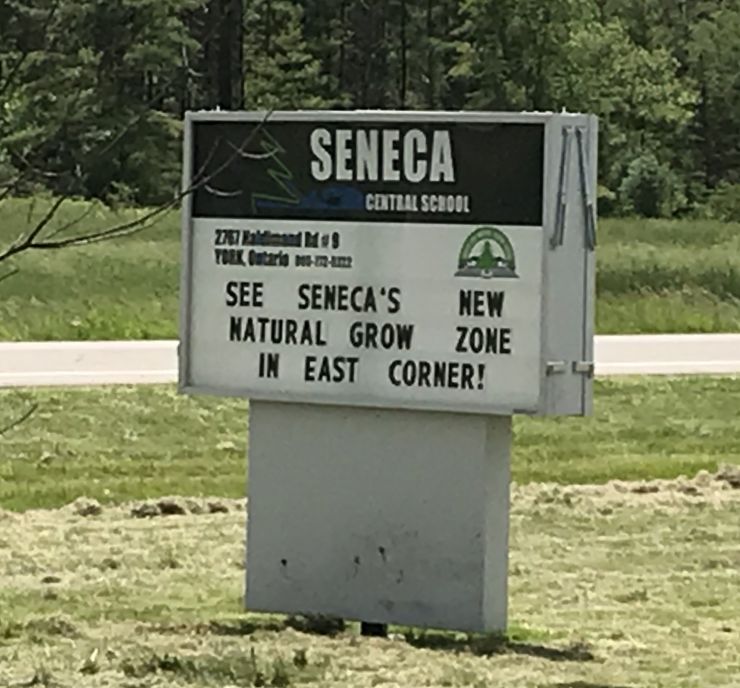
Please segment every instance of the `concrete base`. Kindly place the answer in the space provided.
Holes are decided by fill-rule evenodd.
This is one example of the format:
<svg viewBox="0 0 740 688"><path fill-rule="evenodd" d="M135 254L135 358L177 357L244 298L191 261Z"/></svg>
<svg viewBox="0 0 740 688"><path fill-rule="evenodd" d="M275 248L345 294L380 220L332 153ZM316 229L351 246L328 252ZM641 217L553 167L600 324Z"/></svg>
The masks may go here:
<svg viewBox="0 0 740 688"><path fill-rule="evenodd" d="M324 614L352 620L473 631L505 630L506 625L511 418L455 414L259 402L251 402L250 411L247 562L247 607L253 611Z"/></svg>

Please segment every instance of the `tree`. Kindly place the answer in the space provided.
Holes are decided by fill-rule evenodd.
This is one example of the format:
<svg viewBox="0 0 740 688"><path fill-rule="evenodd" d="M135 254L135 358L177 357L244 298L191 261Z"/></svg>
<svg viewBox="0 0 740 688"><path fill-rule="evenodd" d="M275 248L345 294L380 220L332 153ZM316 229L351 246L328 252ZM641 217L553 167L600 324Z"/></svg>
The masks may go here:
<svg viewBox="0 0 740 688"><path fill-rule="evenodd" d="M676 59L665 48L647 49L634 44L621 22L614 20L605 25L594 22L574 32L564 46L564 55L553 74L553 107L576 111L595 112L601 117L600 162L602 181L612 192L619 189L631 163L645 153L655 156L657 165L663 164L681 174L685 173L686 160L683 151L697 96L696 87L690 79L678 76Z"/></svg>
<svg viewBox="0 0 740 688"><path fill-rule="evenodd" d="M115 2L44 0L16 0L11 6L10 28L11 38L0 47L0 60L19 66L6 77L0 136L0 156L24 178L14 192L44 187L57 194L90 196L106 199L122 198L143 203L159 203L172 195L178 181L179 105L174 87L185 55L200 48L188 34L180 13L194 5L196 0L119 0Z"/></svg>
<svg viewBox="0 0 740 688"><path fill-rule="evenodd" d="M735 2L735 7L718 9L697 22L691 29L691 39L688 45L688 62L691 75L699 85L700 94L696 121L692 131L697 150L697 156L704 180L711 188L723 181L736 184L740 183L740 69L740 3Z"/></svg>
<svg viewBox="0 0 740 688"><path fill-rule="evenodd" d="M566 57L566 45L575 26L583 25L596 16L596 7L590 0L554 0L545 3L535 0L463 0L462 6L463 24L460 31L459 58L453 73L467 81L467 104L476 109L511 110L545 110L552 107L556 70Z"/></svg>
<svg viewBox="0 0 740 688"><path fill-rule="evenodd" d="M249 108L271 109L320 108L337 104L331 93L332 80L322 70L321 62L309 49L303 34L303 12L299 6L289 0L255 0L249 4L246 16L246 46L245 61L246 101Z"/></svg>

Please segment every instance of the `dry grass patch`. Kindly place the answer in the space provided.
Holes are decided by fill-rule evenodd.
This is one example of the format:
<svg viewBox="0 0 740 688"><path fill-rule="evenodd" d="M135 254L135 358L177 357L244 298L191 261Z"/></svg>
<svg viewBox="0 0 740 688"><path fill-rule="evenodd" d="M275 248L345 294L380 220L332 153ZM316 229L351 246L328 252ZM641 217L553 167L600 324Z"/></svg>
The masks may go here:
<svg viewBox="0 0 740 688"><path fill-rule="evenodd" d="M81 503L59 510L0 514L0 686L138 687L283 686L536 686L544 688L618 688L622 686L736 686L740 671L740 491L737 487L738 469L728 468L716 475L701 474L694 479L638 483L614 482L599 486L526 485L513 487L510 577L512 628L507 639L395 628L391 639L360 638L353 626L332 628L333 635L319 635L308 621L242 614L244 513L242 502L224 502L227 511L209 512L207 502L169 500L184 508L139 519L134 514L139 504L80 510Z"/></svg>

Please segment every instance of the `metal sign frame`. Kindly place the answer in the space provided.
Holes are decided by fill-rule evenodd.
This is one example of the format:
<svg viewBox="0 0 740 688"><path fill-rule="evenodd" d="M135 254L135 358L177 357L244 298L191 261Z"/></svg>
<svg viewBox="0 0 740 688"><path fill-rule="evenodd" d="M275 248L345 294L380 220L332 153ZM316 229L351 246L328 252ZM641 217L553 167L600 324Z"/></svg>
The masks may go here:
<svg viewBox="0 0 740 688"><path fill-rule="evenodd" d="M474 124L530 123L544 125L544 163L542 197L542 295L540 313L540 382L537 402L523 408L501 403L485 407L457 402L449 405L420 401L402 407L430 410L493 414L588 415L592 407L594 286L595 201L591 196L596 184L597 123L595 116L546 113L467 113L387 111L320 112L300 111L296 112L196 112L186 114L183 153L182 253L179 371L180 392L224 396L247 396L257 400L399 408L395 401L365 399L357 403L327 393L318 399L311 391L291 393L288 399L284 393L230 389L194 381L192 373L192 300L194 272L192 239L193 219L193 177L194 129L200 123L265 123L266 128L277 122L344 123L356 120L364 123L387 124L429 123ZM576 156L571 153L574 138L577 145Z"/></svg>

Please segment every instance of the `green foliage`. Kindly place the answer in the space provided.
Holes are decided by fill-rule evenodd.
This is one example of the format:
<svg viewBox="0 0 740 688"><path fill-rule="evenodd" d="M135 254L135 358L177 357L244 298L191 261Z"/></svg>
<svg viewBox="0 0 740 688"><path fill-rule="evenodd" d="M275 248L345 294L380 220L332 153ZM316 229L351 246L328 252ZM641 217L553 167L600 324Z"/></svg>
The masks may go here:
<svg viewBox="0 0 740 688"><path fill-rule="evenodd" d="M29 179L62 194L80 194L104 198L121 193L140 203L159 203L171 198L178 180L179 113L170 99L170 84L180 68L183 53L194 48L180 14L195 3L191 0L120 0L116 2L39 0L31 4L20 0L10 4L6 41L0 41L0 65L12 65L2 84L6 94L0 122L0 160L7 159Z"/></svg>
<svg viewBox="0 0 740 688"><path fill-rule="evenodd" d="M321 62L310 53L303 35L303 12L300 6L288 0L257 0L248 4L246 18L246 79L245 88L248 107L259 109L323 108L337 104L326 96L331 78L322 73Z"/></svg>
<svg viewBox="0 0 740 688"><path fill-rule="evenodd" d="M619 198L622 211L626 214L635 214L645 217L671 217L687 203L678 175L666 163L660 163L654 154L648 153L640 156L629 164L619 187Z"/></svg>
<svg viewBox="0 0 740 688"><path fill-rule="evenodd" d="M706 210L709 217L725 221L740 222L740 184L721 183L714 191L709 198L706 205Z"/></svg>
<svg viewBox="0 0 740 688"><path fill-rule="evenodd" d="M511 0L463 0L462 5L464 23L460 30L461 41L459 45L460 58L453 73L466 79L468 84L467 100L471 107L478 109L547 109L553 105L558 65L569 54L567 45L574 21L585 22L594 15L594 6L590 0L556 0L545 3L534 0L515 1Z"/></svg>
<svg viewBox="0 0 740 688"><path fill-rule="evenodd" d="M701 97L696 113L694 125L694 144L700 164L700 169L708 183L713 186L723 181L736 184L740 182L740 69L740 4L736 1L728 3L706 3L708 10L701 19L691 26L687 62L692 76L700 86ZM712 5L723 5L714 8L710 9Z"/></svg>
<svg viewBox="0 0 740 688"><path fill-rule="evenodd" d="M675 152L683 145L697 97L693 84L677 74L677 62L664 48L648 49L635 44L621 21L613 20L606 24L592 23L574 31L564 48L563 60L558 66L556 103L571 110L599 113L601 122L600 157L601 180L606 188L628 194L622 207L633 205L633 210L651 216L674 213L681 206L679 174L673 168L682 164Z"/></svg>
<svg viewBox="0 0 740 688"><path fill-rule="evenodd" d="M6 0L0 3L0 195L10 183L15 194L41 191L155 205L170 200L179 180L180 121L185 110L214 107L223 88L238 90L231 102L251 108L390 108L588 111L600 116L600 177L602 212L669 216L687 213L702 205L712 190L719 189L707 211L728 218L726 185L740 184L740 7L737 0L704 0L690 3L659 0L400 0L114 0Z"/></svg>

